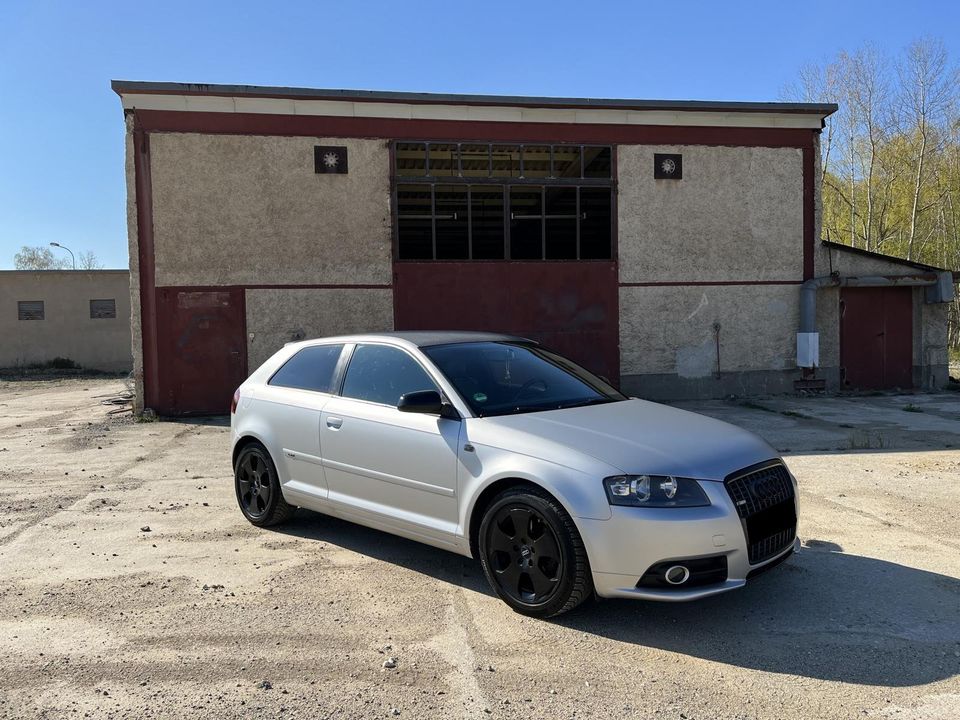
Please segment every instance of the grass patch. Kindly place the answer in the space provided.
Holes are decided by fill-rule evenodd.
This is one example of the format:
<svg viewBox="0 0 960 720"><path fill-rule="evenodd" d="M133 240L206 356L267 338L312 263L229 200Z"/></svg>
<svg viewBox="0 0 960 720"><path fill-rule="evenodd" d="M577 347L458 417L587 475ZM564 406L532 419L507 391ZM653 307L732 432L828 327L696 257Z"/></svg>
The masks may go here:
<svg viewBox="0 0 960 720"><path fill-rule="evenodd" d="M922 413L923 409L911 403L902 408L905 412L918 413Z"/></svg>
<svg viewBox="0 0 960 720"><path fill-rule="evenodd" d="M779 412L781 413L779 414L789 417L804 419L811 419L813 417L800 412L792 410L784 410Z"/></svg>

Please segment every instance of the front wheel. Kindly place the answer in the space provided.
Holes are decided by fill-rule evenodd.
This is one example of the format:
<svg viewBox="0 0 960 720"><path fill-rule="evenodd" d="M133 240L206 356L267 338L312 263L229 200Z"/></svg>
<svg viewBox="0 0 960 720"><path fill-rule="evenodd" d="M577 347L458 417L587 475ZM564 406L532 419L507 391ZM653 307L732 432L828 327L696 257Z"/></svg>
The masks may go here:
<svg viewBox="0 0 960 720"><path fill-rule="evenodd" d="M485 511L479 531L479 553L484 572L495 593L516 611L529 616L545 618L572 610L593 594L593 588L588 559L581 537L571 518L555 499L538 488L522 486L501 492Z"/></svg>
<svg viewBox="0 0 960 720"><path fill-rule="evenodd" d="M235 464L235 489L239 506L246 519L253 524L262 527L274 525L287 520L295 508L287 503L282 496L278 474L275 466L266 448L258 442L251 442L240 451Z"/></svg>

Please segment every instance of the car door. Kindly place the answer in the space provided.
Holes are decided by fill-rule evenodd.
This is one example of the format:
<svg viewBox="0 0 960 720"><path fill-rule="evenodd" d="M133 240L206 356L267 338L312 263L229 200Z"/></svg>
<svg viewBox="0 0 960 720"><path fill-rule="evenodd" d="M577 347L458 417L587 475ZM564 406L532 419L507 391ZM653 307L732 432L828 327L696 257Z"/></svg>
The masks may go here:
<svg viewBox="0 0 960 720"><path fill-rule="evenodd" d="M288 359L256 394L258 414L272 431L271 435L278 446L271 449L285 494L295 493L310 499L327 497L327 485L322 465L320 443L321 411L331 398L338 365L344 346L340 344L325 344L305 347Z"/></svg>
<svg viewBox="0 0 960 720"><path fill-rule="evenodd" d="M321 447L330 500L361 519L391 529L399 529L409 534L450 543L456 530L458 518L456 493L457 447L462 422L433 415L402 412L396 408L400 397L409 392L439 389L419 360L402 348L385 344L365 343L356 346L346 368L340 395L331 399L323 409L321 420Z"/></svg>

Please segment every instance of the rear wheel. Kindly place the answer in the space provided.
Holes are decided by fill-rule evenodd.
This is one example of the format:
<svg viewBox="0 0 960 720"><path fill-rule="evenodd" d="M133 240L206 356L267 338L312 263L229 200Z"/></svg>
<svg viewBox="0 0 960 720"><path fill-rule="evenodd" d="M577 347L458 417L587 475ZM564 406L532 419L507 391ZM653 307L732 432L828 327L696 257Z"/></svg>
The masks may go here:
<svg viewBox="0 0 960 720"><path fill-rule="evenodd" d="M287 503L281 493L278 474L271 458L265 447L259 443L251 443L242 449L237 458L235 466L235 489L239 506L244 515L252 524L263 527L280 523L288 519L295 508Z"/></svg>
<svg viewBox="0 0 960 720"><path fill-rule="evenodd" d="M569 611L591 596L593 589L588 560L582 540L572 520L563 508L546 492L534 487L519 487L506 490L495 498L484 513L479 532L479 548L481 563L487 578L497 595L519 613L536 617L548 617Z"/></svg>

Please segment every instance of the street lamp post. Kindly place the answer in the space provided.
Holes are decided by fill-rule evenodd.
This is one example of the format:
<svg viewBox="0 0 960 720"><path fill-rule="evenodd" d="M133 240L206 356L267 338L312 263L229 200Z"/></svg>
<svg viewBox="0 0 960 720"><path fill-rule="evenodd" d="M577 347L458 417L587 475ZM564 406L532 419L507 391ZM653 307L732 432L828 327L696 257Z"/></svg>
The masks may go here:
<svg viewBox="0 0 960 720"><path fill-rule="evenodd" d="M76 263L74 253L68 248L56 242L50 242L49 244L54 247L60 248L65 250L69 252L72 258L73 270L76 270Z"/></svg>

